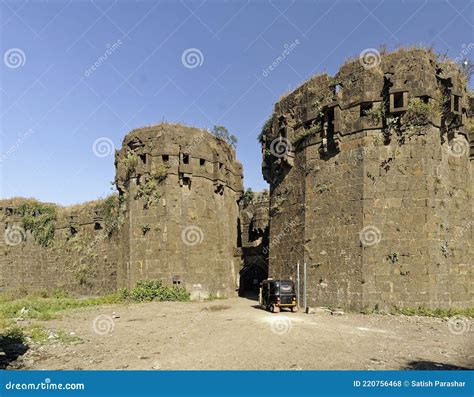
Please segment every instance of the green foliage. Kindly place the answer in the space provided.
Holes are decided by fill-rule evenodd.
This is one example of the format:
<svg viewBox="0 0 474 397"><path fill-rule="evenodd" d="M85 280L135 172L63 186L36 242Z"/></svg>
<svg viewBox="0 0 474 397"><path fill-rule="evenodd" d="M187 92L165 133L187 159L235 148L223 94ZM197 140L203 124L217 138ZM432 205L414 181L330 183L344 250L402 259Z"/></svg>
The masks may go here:
<svg viewBox="0 0 474 397"><path fill-rule="evenodd" d="M248 205L253 199L254 197L254 193L251 188L247 188L242 197L242 201L244 205Z"/></svg>
<svg viewBox="0 0 474 397"><path fill-rule="evenodd" d="M224 126L221 126L215 125L211 131L214 136L228 143L231 147L236 148L237 141L237 137L229 132Z"/></svg>
<svg viewBox="0 0 474 397"><path fill-rule="evenodd" d="M261 131L258 136L258 140L262 145L264 142L264 137L268 135L271 135L272 131L272 124L273 120L271 116L266 120L266 121L263 126Z"/></svg>
<svg viewBox="0 0 474 397"><path fill-rule="evenodd" d="M190 294L183 287L174 287L164 286L162 282L158 280L143 280L137 282L136 286L131 291L121 290L121 297L124 299L138 302L158 300L159 301L188 301L190 298Z"/></svg>
<svg viewBox="0 0 474 397"><path fill-rule="evenodd" d="M292 137L291 142L294 145L296 145L305 139L306 137L315 135L316 134L321 132L322 130L321 124L318 122L308 128L304 129L297 133Z"/></svg>
<svg viewBox="0 0 474 397"><path fill-rule="evenodd" d="M122 159L122 163L126 170L128 176L130 176L135 172L138 165L138 160L139 160L137 155L133 153L127 153L125 157Z"/></svg>
<svg viewBox="0 0 474 397"><path fill-rule="evenodd" d="M145 177L145 181L139 185L138 189L134 197L136 199L145 199L144 208L147 209L154 205L158 202L161 197L161 193L159 191L159 184L166 178L167 174L167 167L161 164L158 169L150 174L150 175Z"/></svg>
<svg viewBox="0 0 474 397"><path fill-rule="evenodd" d="M120 302L120 298L119 294L111 294L106 296L83 299L69 298L42 298L30 297L0 303L0 319L7 319L20 317L27 319L49 320L56 317L57 312L64 310L105 304L116 303Z"/></svg>
<svg viewBox="0 0 474 397"><path fill-rule="evenodd" d="M36 324L34 325L33 325L29 328L27 333L33 342L38 343L43 343L47 341L48 339L49 334L43 326Z"/></svg>
<svg viewBox="0 0 474 397"><path fill-rule="evenodd" d="M39 244L45 247L50 246L53 242L55 230L56 211L56 207L46 204L35 202L28 202L19 206L18 211L19 214L22 218L22 225L25 230L30 230L34 238Z"/></svg>
<svg viewBox="0 0 474 397"><path fill-rule="evenodd" d="M430 100L427 104L420 98L410 98L408 105L407 110L402 117L402 123L409 128L413 128L423 126L429 124L433 118L441 115L441 111L440 104L435 100Z"/></svg>
<svg viewBox="0 0 474 397"><path fill-rule="evenodd" d="M379 125L382 121L385 115L384 107L381 103L379 106L374 106L371 108L365 111L365 116L368 117L369 123L375 126Z"/></svg>
<svg viewBox="0 0 474 397"><path fill-rule="evenodd" d="M22 328L12 321L8 320L0 320L0 346L4 349L6 345L15 344L23 344L26 340L26 336L24 333Z"/></svg>
<svg viewBox="0 0 474 397"><path fill-rule="evenodd" d="M109 236L116 230L118 229L119 225L120 206L119 199L118 195L111 195L105 199L101 206L101 210L104 221L104 224L106 232Z"/></svg>
<svg viewBox="0 0 474 397"><path fill-rule="evenodd" d="M15 327L11 319L18 318L44 320L50 320L56 318L59 312L66 310L108 304L113 304L133 301L137 302L154 300L163 301L189 301L190 295L183 287L172 287L164 286L161 281L153 280L146 280L137 282L137 286L130 291L126 289L122 289L115 293L99 297L85 298L78 298L66 297L56 298L52 297L46 298L41 298L30 296L20 299L15 299L8 301L4 295L0 303L0 336L7 334L11 336L22 336L23 334L19 328Z"/></svg>

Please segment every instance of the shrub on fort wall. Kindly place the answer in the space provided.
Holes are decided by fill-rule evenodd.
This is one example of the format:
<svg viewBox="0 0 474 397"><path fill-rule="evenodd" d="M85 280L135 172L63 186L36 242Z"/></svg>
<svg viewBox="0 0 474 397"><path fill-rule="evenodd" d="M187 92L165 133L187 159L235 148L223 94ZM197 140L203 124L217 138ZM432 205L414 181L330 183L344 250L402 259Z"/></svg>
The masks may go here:
<svg viewBox="0 0 474 397"><path fill-rule="evenodd" d="M24 229L30 231L37 242L42 246L47 247L51 245L54 238L56 214L56 209L53 205L48 205L37 202L27 202L18 207L18 212L22 219L22 225Z"/></svg>

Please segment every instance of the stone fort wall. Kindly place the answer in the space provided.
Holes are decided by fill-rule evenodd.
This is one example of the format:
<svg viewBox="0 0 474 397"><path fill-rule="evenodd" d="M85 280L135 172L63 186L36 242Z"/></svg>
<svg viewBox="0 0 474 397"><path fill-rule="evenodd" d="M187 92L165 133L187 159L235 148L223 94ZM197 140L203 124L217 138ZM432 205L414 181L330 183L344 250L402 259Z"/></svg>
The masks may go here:
<svg viewBox="0 0 474 397"><path fill-rule="evenodd" d="M235 151L226 143L203 130L177 125L163 124L157 126L135 130L124 138L123 147L116 154L116 183L120 194L105 199L66 208L33 200L15 199L0 201L0 228L5 231L0 243L0 290L51 291L56 289L84 295L108 293L122 287L132 288L138 280L150 278L159 279L169 285L181 285L191 292L192 298L201 299L211 296L231 296L236 295L241 259L237 246L238 234L237 220L239 212L238 201L242 193L242 166L235 158Z"/></svg>
<svg viewBox="0 0 474 397"><path fill-rule="evenodd" d="M139 279L149 278L160 279L169 284L185 286L195 298L205 298L209 296L233 296L236 292L241 261L237 248L238 231L237 224L239 209L237 203L242 193L242 166L235 158L235 151L227 144L205 131L179 125L163 125L133 131L125 137L122 148L116 155L117 175L117 186L125 199L126 214L123 232L128 245L125 249L119 280L125 280L124 286L131 287ZM136 165L130 170L129 158L137 159Z"/></svg>
<svg viewBox="0 0 474 397"><path fill-rule="evenodd" d="M269 276L296 279L297 262L307 265L307 305L328 305L364 309L403 307L468 307L473 303L472 192L473 180L472 157L472 137L469 133L470 114L465 82L457 67L448 61L439 61L431 52L423 50L403 50L381 56L380 62L370 66L358 60L346 63L335 76L321 75L314 77L277 103L270 123L262 137L263 173L270 186L270 241L286 225L293 224L286 238L270 250Z"/></svg>
<svg viewBox="0 0 474 397"><path fill-rule="evenodd" d="M117 286L117 269L120 258L119 253L120 240L116 229L103 220L103 202L118 202L118 198L113 196L106 200L101 200L67 208L63 208L53 204L41 203L34 200L18 199L0 201L0 229L4 234L0 240L0 291L12 290L31 291L66 291L81 295L98 295L115 291ZM27 211L35 220L45 216L40 213L44 208L55 212L54 220L46 224L44 228L25 229L21 210L22 206L27 206ZM33 232L46 230L50 226L54 227L54 237L44 239L39 243Z"/></svg>

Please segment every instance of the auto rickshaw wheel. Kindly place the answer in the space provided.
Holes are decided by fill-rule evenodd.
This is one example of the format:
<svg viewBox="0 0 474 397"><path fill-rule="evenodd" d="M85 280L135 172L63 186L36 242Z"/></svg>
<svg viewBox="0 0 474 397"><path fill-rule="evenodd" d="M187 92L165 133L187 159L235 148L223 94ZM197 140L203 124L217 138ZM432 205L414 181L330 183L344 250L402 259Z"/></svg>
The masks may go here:
<svg viewBox="0 0 474 397"><path fill-rule="evenodd" d="M280 308L277 306L273 304L271 304L270 307L270 311L273 313L278 313L280 312Z"/></svg>
<svg viewBox="0 0 474 397"><path fill-rule="evenodd" d="M298 306L296 305L291 307L291 312L296 313L294 312L298 312Z"/></svg>

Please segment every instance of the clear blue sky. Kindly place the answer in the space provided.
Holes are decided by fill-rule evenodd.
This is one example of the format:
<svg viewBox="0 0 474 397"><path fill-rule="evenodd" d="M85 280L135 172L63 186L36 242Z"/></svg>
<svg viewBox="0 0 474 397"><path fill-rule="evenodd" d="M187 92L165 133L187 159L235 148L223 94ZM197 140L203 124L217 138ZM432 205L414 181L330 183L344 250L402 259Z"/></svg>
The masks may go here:
<svg viewBox="0 0 474 397"><path fill-rule="evenodd" d="M237 154L244 166L245 186L258 190L267 187L261 176L260 148L256 138L274 103L282 93L295 87L316 72L334 73L346 58L359 55L362 50L385 44L389 50L400 45L423 44L456 58L473 40L473 3L469 1L271 1L192 1L188 2L119 0L115 1L30 1L1 2L0 36L1 64L0 143L1 197L24 196L64 204L71 204L102 197L109 193L114 174L113 155L101 157L95 155L92 147L97 138L108 137L118 149L124 136L131 129L167 120L203 127L223 124L239 138ZM203 62L192 68L183 66L182 53L191 47L201 51ZM263 71L292 43L298 42L286 59L265 77ZM108 49L112 54L93 71L89 69Z"/></svg>

